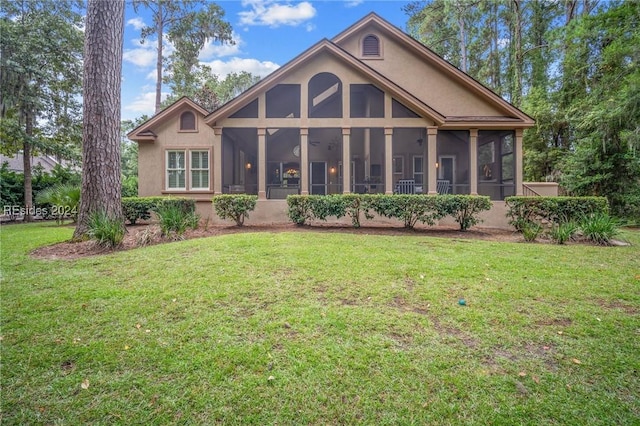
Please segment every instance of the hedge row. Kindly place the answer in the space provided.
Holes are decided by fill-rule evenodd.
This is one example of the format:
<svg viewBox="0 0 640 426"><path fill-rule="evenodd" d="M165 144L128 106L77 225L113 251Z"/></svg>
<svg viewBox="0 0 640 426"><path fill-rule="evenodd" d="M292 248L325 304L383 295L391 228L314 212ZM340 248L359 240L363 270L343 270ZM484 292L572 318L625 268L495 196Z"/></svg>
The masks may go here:
<svg viewBox="0 0 640 426"><path fill-rule="evenodd" d="M338 195L320 196L311 195L307 196L296 195L287 197L288 209L288 215L291 221L301 226L311 220L325 220L329 217L340 218L346 216L350 217L354 227L360 227L362 215L367 219L372 219L374 213L387 218L395 218L403 222L405 228L413 228L418 222L434 225L435 221L451 215L459 225L461 230L465 230L480 222L477 213L491 208L489 197L465 195L442 195L436 196L414 195L404 195L336 194Z"/></svg>
<svg viewBox="0 0 640 426"><path fill-rule="evenodd" d="M122 202L123 215L130 224L134 225L138 219L147 220L151 218L151 212L157 212L162 206L175 205L182 209L183 213L195 213L195 200L186 198L164 197L123 197Z"/></svg>
<svg viewBox="0 0 640 426"><path fill-rule="evenodd" d="M504 199L508 208L507 215L509 219L509 224L513 225L518 231L522 231L523 225L533 223L540 224L545 221L552 223L559 224L569 222L578 222L585 217L595 214L608 214L609 210L609 205L606 197L534 197L515 196Z"/></svg>

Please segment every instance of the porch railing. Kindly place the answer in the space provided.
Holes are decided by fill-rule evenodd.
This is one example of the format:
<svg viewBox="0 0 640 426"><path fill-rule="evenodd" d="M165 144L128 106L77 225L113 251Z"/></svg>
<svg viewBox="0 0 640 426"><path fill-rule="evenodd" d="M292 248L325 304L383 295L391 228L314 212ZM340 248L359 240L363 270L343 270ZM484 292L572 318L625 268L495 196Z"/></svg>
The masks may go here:
<svg viewBox="0 0 640 426"><path fill-rule="evenodd" d="M532 197L535 196L541 196L541 194L540 194L532 188L526 184L523 184L523 195L526 196Z"/></svg>

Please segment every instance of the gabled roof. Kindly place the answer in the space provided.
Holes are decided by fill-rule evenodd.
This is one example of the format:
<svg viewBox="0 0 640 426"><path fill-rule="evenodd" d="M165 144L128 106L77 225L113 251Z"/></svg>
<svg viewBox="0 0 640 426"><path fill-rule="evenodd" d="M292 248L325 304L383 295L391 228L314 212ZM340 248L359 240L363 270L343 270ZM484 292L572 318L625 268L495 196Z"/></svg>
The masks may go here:
<svg viewBox="0 0 640 426"><path fill-rule="evenodd" d="M372 12L333 38L332 42L338 44L350 36L367 26L372 24L376 26L387 35L394 38L415 52L421 57L431 64L444 71L462 85L480 96L484 99L510 115L519 119L523 122L527 124L533 125L535 120L513 105L508 102L491 90L438 55L430 49L410 36L375 13Z"/></svg>
<svg viewBox="0 0 640 426"><path fill-rule="evenodd" d="M127 134L128 138L135 141L152 141L156 139L156 134L151 129L160 122L180 110L185 106L190 108L205 116L210 113L208 111L187 97L184 96L179 99L155 115L150 119L140 125Z"/></svg>
<svg viewBox="0 0 640 426"><path fill-rule="evenodd" d="M249 102L253 101L260 93L267 91L276 85L291 72L303 66L322 52L326 52L356 70L367 75L370 81L391 94L395 98L409 108L440 125L444 124L445 120L444 116L392 81L329 40L323 39L301 54L263 79L243 93L218 109L205 118L205 123L211 124L234 113Z"/></svg>

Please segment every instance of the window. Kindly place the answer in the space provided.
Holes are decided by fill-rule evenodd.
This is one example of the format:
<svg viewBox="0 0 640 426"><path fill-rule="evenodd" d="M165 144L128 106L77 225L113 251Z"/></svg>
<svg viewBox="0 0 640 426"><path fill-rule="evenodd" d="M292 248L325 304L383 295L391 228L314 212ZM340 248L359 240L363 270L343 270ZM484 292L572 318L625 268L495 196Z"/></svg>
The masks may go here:
<svg viewBox="0 0 640 426"><path fill-rule="evenodd" d="M190 111L185 111L187 112L182 113L180 117L180 130L183 131L195 131L196 129L196 122L194 113Z"/></svg>
<svg viewBox="0 0 640 426"><path fill-rule="evenodd" d="M209 150L168 150L166 153L166 190L209 190L210 184L210 154ZM187 168L186 156L189 156L189 163Z"/></svg>
<svg viewBox="0 0 640 426"><path fill-rule="evenodd" d="M186 190L186 179L185 156L185 151L171 150L173 151L167 151L167 189L179 189Z"/></svg>
<svg viewBox="0 0 640 426"><path fill-rule="evenodd" d="M363 39L362 52L362 56L375 57L380 57L380 45L378 37L374 35L368 35Z"/></svg>
<svg viewBox="0 0 640 426"><path fill-rule="evenodd" d="M393 174L402 175L404 174L404 157L400 156L394 156L393 159Z"/></svg>
<svg viewBox="0 0 640 426"><path fill-rule="evenodd" d="M416 184L417 185L422 185L424 181L423 180L424 176L423 163L423 157L421 156L413 156L413 177Z"/></svg>
<svg viewBox="0 0 640 426"><path fill-rule="evenodd" d="M191 161L190 165L191 171L191 189L209 190L209 151L191 151Z"/></svg>

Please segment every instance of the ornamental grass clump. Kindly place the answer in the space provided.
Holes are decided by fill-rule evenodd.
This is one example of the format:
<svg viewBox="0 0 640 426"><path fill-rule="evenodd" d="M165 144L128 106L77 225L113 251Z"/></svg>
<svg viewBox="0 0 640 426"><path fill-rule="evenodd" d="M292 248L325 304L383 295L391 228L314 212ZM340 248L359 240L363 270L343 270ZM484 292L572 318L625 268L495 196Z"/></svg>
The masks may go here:
<svg viewBox="0 0 640 426"><path fill-rule="evenodd" d="M558 224L553 224L549 232L549 236L558 244L564 244L568 241L573 239L579 228L576 222L572 221L568 221L566 222L562 222Z"/></svg>
<svg viewBox="0 0 640 426"><path fill-rule="evenodd" d="M156 213L159 219L159 223L162 235L165 236L169 236L173 235L178 238L182 237L188 227L189 228L196 229L199 221L199 216L193 211L178 203L170 202L162 202L157 208Z"/></svg>
<svg viewBox="0 0 640 426"><path fill-rule="evenodd" d="M103 211L93 212L89 217L88 230L89 237L102 247L109 248L119 247L122 243L126 230L122 221L111 217Z"/></svg>
<svg viewBox="0 0 640 426"><path fill-rule="evenodd" d="M605 213L596 213L583 218L580 224L580 228L584 237L588 240L599 245L611 245L612 239L619 234L619 222L614 218Z"/></svg>
<svg viewBox="0 0 640 426"><path fill-rule="evenodd" d="M521 231L526 242L534 242L542 232L543 228L539 223L530 221L524 221L520 223L519 222L518 227Z"/></svg>

